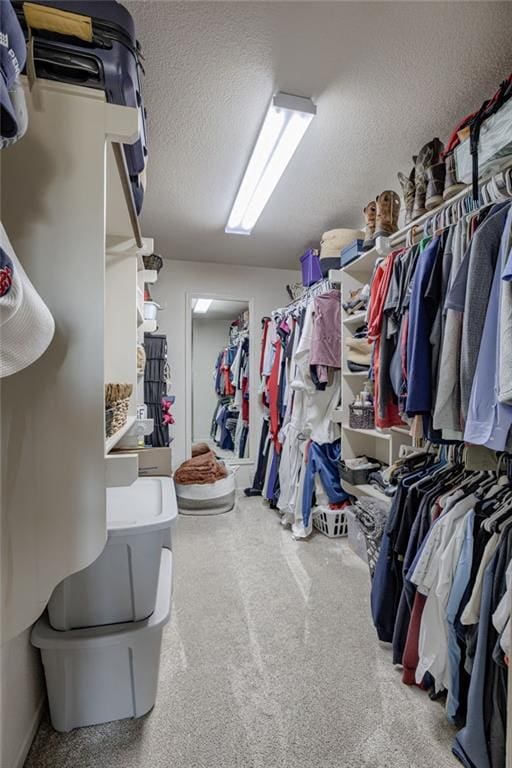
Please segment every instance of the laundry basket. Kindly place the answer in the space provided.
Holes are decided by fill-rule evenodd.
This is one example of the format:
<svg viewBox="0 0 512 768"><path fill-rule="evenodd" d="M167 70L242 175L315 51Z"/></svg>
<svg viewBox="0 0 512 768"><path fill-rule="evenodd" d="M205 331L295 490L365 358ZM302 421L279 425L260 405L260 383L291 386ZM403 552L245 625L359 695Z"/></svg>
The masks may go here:
<svg viewBox="0 0 512 768"><path fill-rule="evenodd" d="M221 514L232 510L235 505L236 488L234 471L231 466L226 477L209 484L175 484L177 501L179 512L183 515L212 515Z"/></svg>
<svg viewBox="0 0 512 768"><path fill-rule="evenodd" d="M313 526L321 532L330 538L334 538L347 536L347 522L346 515L344 510L332 510L327 507L319 507L314 511L313 522Z"/></svg>

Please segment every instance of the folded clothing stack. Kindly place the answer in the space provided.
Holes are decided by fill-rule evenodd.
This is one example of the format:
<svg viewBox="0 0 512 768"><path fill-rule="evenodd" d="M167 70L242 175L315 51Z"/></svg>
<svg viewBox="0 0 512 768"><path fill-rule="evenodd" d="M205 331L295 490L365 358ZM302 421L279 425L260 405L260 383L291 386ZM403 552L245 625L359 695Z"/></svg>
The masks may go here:
<svg viewBox="0 0 512 768"><path fill-rule="evenodd" d="M203 485L213 483L223 478L227 477L227 470L224 464L217 459L212 451L206 445L207 451L196 455L182 463L176 471L174 476L175 482L182 485L197 484Z"/></svg>
<svg viewBox="0 0 512 768"><path fill-rule="evenodd" d="M370 459L365 456L361 456L351 459L346 459L345 464L348 468L353 470L360 469L368 470L373 469L379 469L381 465L377 460Z"/></svg>

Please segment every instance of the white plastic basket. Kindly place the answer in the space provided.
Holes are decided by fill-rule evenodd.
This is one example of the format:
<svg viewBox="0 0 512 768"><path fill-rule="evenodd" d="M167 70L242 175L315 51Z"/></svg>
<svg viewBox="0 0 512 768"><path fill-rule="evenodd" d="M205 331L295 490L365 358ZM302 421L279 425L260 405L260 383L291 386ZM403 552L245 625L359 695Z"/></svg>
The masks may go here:
<svg viewBox="0 0 512 768"><path fill-rule="evenodd" d="M344 510L332 510L327 507L319 507L314 511L313 522L313 526L321 532L331 538L344 537L348 535L347 518Z"/></svg>

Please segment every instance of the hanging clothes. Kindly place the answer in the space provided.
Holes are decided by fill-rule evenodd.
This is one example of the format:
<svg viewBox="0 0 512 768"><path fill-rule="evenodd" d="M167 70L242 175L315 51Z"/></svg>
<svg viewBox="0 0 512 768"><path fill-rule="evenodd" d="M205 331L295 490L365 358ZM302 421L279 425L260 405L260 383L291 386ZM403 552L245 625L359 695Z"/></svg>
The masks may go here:
<svg viewBox="0 0 512 768"><path fill-rule="evenodd" d="M461 460L450 461L426 455L423 469L402 465L392 506L389 514L373 579L371 601L373 619L380 639L393 643L393 662L404 666L403 682L446 693L446 715L461 728L454 742L454 752L467 768L505 768L506 713L507 691L506 630L510 617L510 603L504 605L512 574L512 509L509 502L511 486L507 476L497 482L495 473L468 471Z"/></svg>
<svg viewBox="0 0 512 768"><path fill-rule="evenodd" d="M261 385L260 393L264 416L258 463L258 480L245 492L249 495L260 491L262 471L265 466L265 479L260 492L281 513L282 524L291 526L293 535L300 539L311 533L315 478L319 477L330 501L339 505L349 498L340 486L337 465L340 453L340 426L331 420L331 413L339 405L341 384L341 294L326 282L316 286L301 300L263 320L260 359Z"/></svg>
<svg viewBox="0 0 512 768"><path fill-rule="evenodd" d="M249 339L246 331L238 329L235 334L232 327L231 337L232 342L230 346L221 350L216 359L214 374L214 385L215 391L219 398L212 420L212 426L211 435L217 445L222 449L232 451L239 458L247 458L249 443Z"/></svg>

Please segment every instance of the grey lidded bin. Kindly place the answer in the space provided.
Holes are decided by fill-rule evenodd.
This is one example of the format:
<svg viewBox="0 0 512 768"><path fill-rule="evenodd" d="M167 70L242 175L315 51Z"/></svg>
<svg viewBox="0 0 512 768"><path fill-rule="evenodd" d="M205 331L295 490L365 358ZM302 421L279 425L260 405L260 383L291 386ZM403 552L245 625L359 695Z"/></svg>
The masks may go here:
<svg viewBox="0 0 512 768"><path fill-rule="evenodd" d="M157 590L161 548L171 546L171 527L177 516L177 503L172 479L167 477L140 477L129 487L107 488L107 517L108 539L103 552L90 566L64 579L55 589L48 604L49 623L54 629L65 631L73 629L142 620L151 615L154 610Z"/></svg>
<svg viewBox="0 0 512 768"><path fill-rule="evenodd" d="M32 644L40 649L45 673L52 726L58 731L65 732L78 727L88 726L125 718L139 717L147 713L154 705L156 697L162 634L171 614L172 574L172 552L163 548L161 555L157 600L154 612L150 618L141 622L60 632L51 628L45 614L36 624L31 635Z"/></svg>

